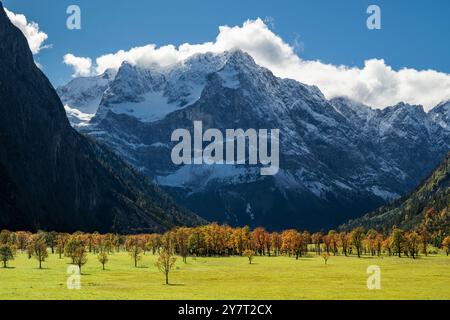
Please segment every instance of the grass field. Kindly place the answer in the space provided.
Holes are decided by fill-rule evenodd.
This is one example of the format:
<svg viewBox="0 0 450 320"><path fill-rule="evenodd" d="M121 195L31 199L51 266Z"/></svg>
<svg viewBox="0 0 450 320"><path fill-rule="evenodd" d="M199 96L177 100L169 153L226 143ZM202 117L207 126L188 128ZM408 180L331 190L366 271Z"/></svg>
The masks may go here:
<svg viewBox="0 0 450 320"><path fill-rule="evenodd" d="M8 269L0 268L0 299L178 299L182 300L205 299L450 299L450 258L443 255L422 256L418 259L391 257L374 258L368 257L360 258L339 256L330 258L327 266L321 257L311 256L298 259L286 257L256 257L252 265L248 264L248 259L239 257L212 258L188 258L188 263L184 264L180 257L170 276L171 286L164 285L164 276L153 266L157 257L147 253L136 269L127 253L112 254L104 272L95 255L89 255L87 264L83 267L81 279L81 290L68 290L66 284L69 258L59 259L56 254L50 254L48 259L43 265L44 269L38 269L38 263L35 259L28 260L26 254L18 253L16 259L10 262ZM367 279L366 268L371 265L378 265L381 269L381 290L368 290L366 284Z"/></svg>

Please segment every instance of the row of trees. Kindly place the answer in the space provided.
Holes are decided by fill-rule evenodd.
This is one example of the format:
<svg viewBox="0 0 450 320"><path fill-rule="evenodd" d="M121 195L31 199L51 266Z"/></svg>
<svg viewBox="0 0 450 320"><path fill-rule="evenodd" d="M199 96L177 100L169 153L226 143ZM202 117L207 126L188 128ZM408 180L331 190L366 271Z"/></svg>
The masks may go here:
<svg viewBox="0 0 450 320"><path fill-rule="evenodd" d="M360 227L348 232L337 232L332 230L325 234L318 232L310 234L307 230L302 232L292 229L281 232L268 232L263 227L252 230L248 227L241 227L233 228L229 226L214 223L208 225L191 228L183 227L174 229L163 234L145 234L124 236L115 234L83 233L79 232L72 234L49 232L39 232L35 234L21 231L15 232L4 230L0 232L0 260L5 268L8 261L13 259L17 249L28 253L29 258L34 257L39 263L39 269L48 256L48 248L52 254L58 254L59 258L66 257L70 258L72 264L77 265L81 268L87 261L87 252L97 255L99 261L104 269L108 261L108 255L117 252L124 250L128 252L136 268L144 253L158 254L162 251L180 256L185 263L188 256L221 256L286 255L298 258L310 252L320 255L324 253L332 255L355 255L359 257L363 255L379 256L383 254L415 258L421 253L427 256L429 244L436 246L436 239L425 230L406 232L395 227L389 235L384 235L372 229L367 231ZM438 243L449 255L450 249L450 236L446 236Z"/></svg>
<svg viewBox="0 0 450 320"><path fill-rule="evenodd" d="M46 232L41 231L35 234L28 232L12 232L5 230L0 232L0 260L6 269L8 261L14 260L17 250L27 253L30 260L33 256L39 263L39 268L42 269L42 264L48 257L48 249L50 248L52 254L58 254L60 259L67 257L71 259L71 264L78 266L81 274L81 268L87 263L88 257L88 251L95 254L104 271L109 260L108 255L115 251L126 250L132 258L136 268L143 252L145 253L146 248L150 247L154 254L158 252L159 256L155 265L159 270L165 274L166 284L169 283L168 276L176 261L170 237L152 235L126 236L112 235L114 234L101 235L97 233L91 234L78 232L71 235L66 233ZM152 244L152 239L158 238L158 242Z"/></svg>

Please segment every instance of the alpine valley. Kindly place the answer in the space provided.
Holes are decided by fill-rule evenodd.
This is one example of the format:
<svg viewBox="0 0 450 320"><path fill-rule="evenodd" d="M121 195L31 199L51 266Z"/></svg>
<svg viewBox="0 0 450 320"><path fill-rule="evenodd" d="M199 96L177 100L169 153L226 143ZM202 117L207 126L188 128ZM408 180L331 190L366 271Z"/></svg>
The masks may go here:
<svg viewBox="0 0 450 320"><path fill-rule="evenodd" d="M78 131L110 146L117 154L171 194L183 205L210 221L224 222L234 225L266 226L269 230L293 227L315 230L335 227L402 196L417 186L442 160L450 148L450 102L444 102L427 112L421 106L402 103L382 109L373 109L343 97L327 100L318 88L289 79L278 78L269 70L257 65L249 54L237 49L228 52L198 54L168 67L153 65L145 68L124 62L118 70L108 70L102 75L74 79L57 90L72 124ZM175 142L171 142L171 132L180 128L192 130L194 121L202 121L204 129L280 129L280 170L275 176L260 176L258 166L192 165L173 165L170 155Z"/></svg>

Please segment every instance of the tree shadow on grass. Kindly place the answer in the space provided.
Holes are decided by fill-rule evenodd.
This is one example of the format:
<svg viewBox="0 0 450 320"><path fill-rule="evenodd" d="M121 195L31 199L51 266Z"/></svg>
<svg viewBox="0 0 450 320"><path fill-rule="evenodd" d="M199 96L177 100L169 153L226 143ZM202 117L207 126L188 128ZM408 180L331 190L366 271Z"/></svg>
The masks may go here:
<svg viewBox="0 0 450 320"><path fill-rule="evenodd" d="M175 287L180 286L184 286L186 285L182 284L169 283L168 286L174 286Z"/></svg>
<svg viewBox="0 0 450 320"><path fill-rule="evenodd" d="M3 269L16 269L16 267L7 266L5 267L2 266L0 269L0 270Z"/></svg>

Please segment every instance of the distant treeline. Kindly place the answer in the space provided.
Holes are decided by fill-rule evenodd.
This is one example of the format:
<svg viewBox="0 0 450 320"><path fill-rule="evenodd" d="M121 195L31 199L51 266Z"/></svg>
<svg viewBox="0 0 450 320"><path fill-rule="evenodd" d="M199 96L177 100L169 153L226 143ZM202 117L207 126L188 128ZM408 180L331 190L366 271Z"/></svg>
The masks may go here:
<svg viewBox="0 0 450 320"><path fill-rule="evenodd" d="M450 236L437 232L430 233L426 228L419 231L404 231L394 226L390 234L384 235L373 229L365 230L361 227L356 228L349 232L337 232L332 230L325 234L320 232L312 233L292 229L281 232L269 232L261 227L252 230L248 227L233 227L213 223L208 225L188 228L184 227L177 228L162 234L150 234L128 235L89 233L76 232L72 234L40 231L34 234L22 231L12 232L6 230L0 231L0 258L6 267L8 252L14 255L16 250L26 251L31 259L32 255L38 259L40 264L47 256L47 250L62 256L71 257L73 263L81 266L85 263L87 251L99 255L99 260L107 260L107 255L115 252L126 251L133 257L136 266L143 253L150 252L154 254L159 254L163 251L170 254L181 256L185 262L188 256L251 256L255 255L268 256L286 255L298 258L309 253L320 255L354 255L360 257L364 255L376 256L387 255L403 256L415 258L420 254L428 255L430 246L444 249L448 256L450 249Z"/></svg>

